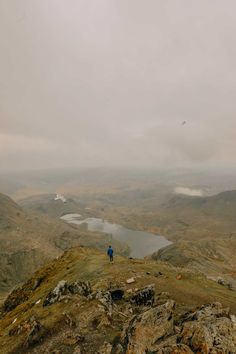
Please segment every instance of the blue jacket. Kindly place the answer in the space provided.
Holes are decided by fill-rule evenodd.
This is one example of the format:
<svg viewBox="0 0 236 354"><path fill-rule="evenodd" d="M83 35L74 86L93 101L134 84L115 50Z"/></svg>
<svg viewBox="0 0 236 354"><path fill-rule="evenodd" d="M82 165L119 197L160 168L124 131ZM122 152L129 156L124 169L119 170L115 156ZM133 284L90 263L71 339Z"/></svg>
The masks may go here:
<svg viewBox="0 0 236 354"><path fill-rule="evenodd" d="M113 249L112 248L108 248L107 253L107 255L112 256L113 254Z"/></svg>

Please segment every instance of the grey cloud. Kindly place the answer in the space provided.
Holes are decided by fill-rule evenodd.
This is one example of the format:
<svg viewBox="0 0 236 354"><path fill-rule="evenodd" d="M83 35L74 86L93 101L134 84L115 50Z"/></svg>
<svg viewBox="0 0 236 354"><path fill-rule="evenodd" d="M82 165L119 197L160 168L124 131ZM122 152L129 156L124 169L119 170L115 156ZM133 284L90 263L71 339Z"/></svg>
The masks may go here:
<svg viewBox="0 0 236 354"><path fill-rule="evenodd" d="M164 165L225 164L231 164L235 161L236 145L234 135L236 124L235 90L236 86L236 25L234 16L236 8L235 1L187 0L172 1L151 0L147 2L140 0L103 0L99 1L71 0L21 0L17 2L0 1L0 41L1 45L0 68L0 115L1 133L0 154L2 168L22 168L77 165ZM183 120L188 121L185 127L180 126Z"/></svg>

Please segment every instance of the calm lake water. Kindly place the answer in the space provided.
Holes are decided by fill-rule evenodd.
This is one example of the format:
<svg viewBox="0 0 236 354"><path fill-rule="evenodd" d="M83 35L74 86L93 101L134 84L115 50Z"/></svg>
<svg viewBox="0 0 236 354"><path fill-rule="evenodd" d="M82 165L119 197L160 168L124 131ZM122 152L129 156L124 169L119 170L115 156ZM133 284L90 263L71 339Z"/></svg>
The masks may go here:
<svg viewBox="0 0 236 354"><path fill-rule="evenodd" d="M161 236L146 232L128 229L120 225L107 222L107 221L97 218L88 218L81 221L81 215L77 214L67 214L60 218L67 222L77 224L88 223L88 231L99 231L104 233L109 234L115 239L122 242L126 243L130 248L130 256L136 258L142 258L146 256L151 254L159 249L171 244L171 242Z"/></svg>

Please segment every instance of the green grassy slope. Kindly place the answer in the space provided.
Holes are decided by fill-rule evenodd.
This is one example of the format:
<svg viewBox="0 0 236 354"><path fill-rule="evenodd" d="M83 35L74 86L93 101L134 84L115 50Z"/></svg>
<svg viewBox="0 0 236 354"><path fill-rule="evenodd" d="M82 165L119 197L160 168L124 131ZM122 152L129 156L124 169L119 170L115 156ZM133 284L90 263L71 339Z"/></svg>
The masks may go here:
<svg viewBox="0 0 236 354"><path fill-rule="evenodd" d="M0 197L0 256L0 293L7 291L15 285L27 279L36 269L47 261L60 255L66 249L78 245L82 245L96 247L105 251L110 241L109 236L96 232L88 232L85 226L78 227L75 225L69 225L61 220L37 213L24 210L6 196L1 194ZM114 240L114 242L117 252L123 254L128 254L128 248L124 245Z"/></svg>
<svg viewBox="0 0 236 354"><path fill-rule="evenodd" d="M65 315L78 323L80 334L86 337L82 345L83 353L94 353L94 349L105 340L112 343L119 334L127 317L120 315L118 311L124 311L126 305L121 301L118 306L109 325L103 324L101 328L97 325L106 319L97 300L88 300L78 295L74 295L68 299L47 307L43 307L43 302L49 292L62 280L69 282L78 281L90 281L94 291L120 287L125 291L125 297L129 296L130 289L140 288L154 283L157 293L168 292L170 297L176 301L180 312L205 303L220 301L225 306L229 306L232 312L236 314L236 293L225 288L197 273L188 271L182 271L180 280L176 279L181 270L166 264L160 263L149 260L131 260L119 256L115 258L114 264L109 264L105 255L96 249L76 248L66 252L61 258L53 261L38 271L14 296L23 299L21 304L11 311L1 316L0 323L1 332L0 343L3 353L39 353L56 350L61 353L73 353L73 344L65 339L65 333L70 329L66 323ZM33 317L37 319L46 330L47 334L34 350L23 347L26 337L26 332L22 332L13 336L9 334L22 323L26 323ZM135 277L135 283L128 285L125 281L131 277ZM42 278L40 286L34 290L35 280ZM155 277L157 271L164 275Z"/></svg>

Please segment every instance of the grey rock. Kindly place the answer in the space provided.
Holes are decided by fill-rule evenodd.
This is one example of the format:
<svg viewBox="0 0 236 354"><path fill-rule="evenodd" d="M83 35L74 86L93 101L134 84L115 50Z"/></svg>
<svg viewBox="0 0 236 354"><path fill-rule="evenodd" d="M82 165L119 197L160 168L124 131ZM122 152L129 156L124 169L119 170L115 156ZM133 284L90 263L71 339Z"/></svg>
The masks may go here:
<svg viewBox="0 0 236 354"><path fill-rule="evenodd" d="M200 310L196 311L192 317L192 321L186 321L183 325L182 331L178 337L178 341L190 347L194 352L205 353L236 353L236 332L234 324L229 314L229 309L225 309L218 303L215 304L203 306Z"/></svg>
<svg viewBox="0 0 236 354"><path fill-rule="evenodd" d="M43 306L46 306L51 305L55 303L64 299L68 301L71 296L77 294L88 297L92 292L91 286L89 282L79 282L81 281L71 283L71 284L67 283L65 280L61 280L53 290L49 293L44 301Z"/></svg>
<svg viewBox="0 0 236 354"><path fill-rule="evenodd" d="M154 307L137 315L132 318L123 332L121 340L124 349L124 353L135 354L151 353L152 354L190 354L194 353L205 354L232 354L236 353L236 320L234 315L230 315L229 310L222 307L221 303L216 303L205 305L193 312L184 314L178 322L178 327L174 321L175 307L173 300L168 300L165 304Z"/></svg>
<svg viewBox="0 0 236 354"><path fill-rule="evenodd" d="M67 282L65 280L61 280L53 290L49 293L44 301L43 306L46 306L51 305L59 301L61 296L62 296L67 294L68 286Z"/></svg>
<svg viewBox="0 0 236 354"><path fill-rule="evenodd" d="M226 287L231 290L233 290L233 284L227 281L222 278L218 278L217 283L218 281L218 285L219 284Z"/></svg>
<svg viewBox="0 0 236 354"><path fill-rule="evenodd" d="M71 284L68 286L68 290L73 294L77 294L88 297L92 292L91 286L89 282L88 281L84 282L78 281L80 282L75 282Z"/></svg>
<svg viewBox="0 0 236 354"><path fill-rule="evenodd" d="M165 339L164 338L174 334L174 327L173 314L175 306L175 302L171 300L162 305L150 309L144 312L140 315L134 316L130 321L127 327L124 331L122 337L123 346L126 352L130 354L145 353L147 349L151 352L155 349L154 344L161 340Z"/></svg>
<svg viewBox="0 0 236 354"><path fill-rule="evenodd" d="M147 305L152 306L154 302L155 296L155 285L152 284L142 289L137 291L130 299L130 301L132 304L139 305Z"/></svg>
<svg viewBox="0 0 236 354"><path fill-rule="evenodd" d="M192 318L196 320L204 320L213 318L224 317L229 317L229 308L223 308L221 304L222 303L217 302L215 303L204 305L198 310L194 313Z"/></svg>
<svg viewBox="0 0 236 354"><path fill-rule="evenodd" d="M107 310L109 315L111 315L113 310L113 303L110 291L98 291L96 295L96 299L98 300L104 305Z"/></svg>

